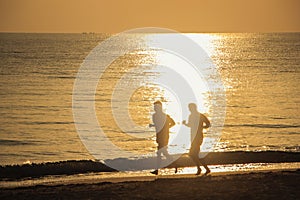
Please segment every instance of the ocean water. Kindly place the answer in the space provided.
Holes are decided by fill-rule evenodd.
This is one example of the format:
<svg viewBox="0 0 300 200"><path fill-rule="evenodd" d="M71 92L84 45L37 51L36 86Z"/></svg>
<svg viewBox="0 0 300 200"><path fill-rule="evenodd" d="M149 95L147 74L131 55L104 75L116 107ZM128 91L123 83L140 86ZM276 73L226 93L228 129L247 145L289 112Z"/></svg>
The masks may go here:
<svg viewBox="0 0 300 200"><path fill-rule="evenodd" d="M55 34L23 33L0 33L0 147L0 164L4 165L28 163L39 163L51 161L80 160L94 159L81 141L76 129L72 109L73 88L77 73L86 56L102 41L111 36L106 34ZM211 58L222 80L226 93L226 117L220 140L214 147L212 151L277 151L300 152L300 119L299 115L300 95L299 87L300 77L300 33L255 33L201 34L193 33L185 35L201 45ZM154 153L156 149L154 130L148 127L153 112L152 105L153 101L159 97L164 100L165 111L171 115L177 123L176 127L171 131L171 139L180 124L181 118L174 107L172 95L167 93L159 88L143 87L136 90L128 101L129 108L128 112L133 121L145 130L138 130L147 137L133 137L122 133L112 114L111 98L116 85L126 73L134 67L149 63L156 63L159 67L160 61L169 58L161 51L156 52L148 51L146 47L150 43L168 36L164 34L140 34L135 36L136 41L140 41L140 50L118 57L107 69L99 81L95 97L95 109L98 120L101 127L111 141L122 149L140 154ZM206 107L198 108L210 118L212 114L210 112L209 97L203 94ZM188 142L172 146L170 152L178 153L176 149L180 146L183 151L188 149ZM151 69L152 76L157 76L165 72L157 67ZM130 45L130 40L125 43L121 41L110 45L121 48L125 45ZM108 57L115 54L108 47L103 53ZM105 154L112 154L111 149L102 147ZM139 80L145 78L138 74L130 77ZM189 134L187 130L185 141L189 141ZM207 132L206 139L214 133ZM198 88L197 83L193 87Z"/></svg>

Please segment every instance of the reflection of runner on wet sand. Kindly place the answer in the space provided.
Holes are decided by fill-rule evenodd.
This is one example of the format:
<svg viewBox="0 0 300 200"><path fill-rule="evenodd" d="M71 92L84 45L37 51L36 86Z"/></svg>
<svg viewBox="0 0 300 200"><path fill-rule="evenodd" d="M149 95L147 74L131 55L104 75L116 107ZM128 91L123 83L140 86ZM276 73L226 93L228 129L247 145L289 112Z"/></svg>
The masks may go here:
<svg viewBox="0 0 300 200"><path fill-rule="evenodd" d="M199 158L200 148L201 145L203 141L203 128L209 128L210 126L210 122L205 115L201 114L197 109L197 105L193 103L190 103L188 107L191 113L188 120L188 123L186 123L185 119L182 123L187 126L190 127L191 131L191 138L192 142L191 143L191 147L189 153L189 155L197 166L197 171L196 175L200 175L201 171L200 165L203 165L206 170L205 175L206 175L211 172L210 171L204 160Z"/></svg>
<svg viewBox="0 0 300 200"><path fill-rule="evenodd" d="M168 160L172 160L171 156L168 152L168 151L169 129L175 125L175 123L173 119L168 115L164 113L162 108L162 104L160 101L156 101L155 103L154 101L154 109L155 113L153 114L152 119L154 124L150 124L149 127L155 127L156 133L156 142L158 143L157 158L157 166L156 170L155 170L150 173L157 175L158 175L158 170L161 164L161 159L162 153ZM175 172L176 173L177 172L177 168L176 167Z"/></svg>

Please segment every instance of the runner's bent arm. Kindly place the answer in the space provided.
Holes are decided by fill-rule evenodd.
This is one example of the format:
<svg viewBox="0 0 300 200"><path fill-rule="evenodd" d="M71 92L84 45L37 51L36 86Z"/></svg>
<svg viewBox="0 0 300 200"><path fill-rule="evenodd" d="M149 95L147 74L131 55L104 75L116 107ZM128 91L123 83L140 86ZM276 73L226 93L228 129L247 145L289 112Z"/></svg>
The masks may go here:
<svg viewBox="0 0 300 200"><path fill-rule="evenodd" d="M201 114L203 119L203 121L205 124L206 125L202 128L209 128L211 125L210 121L208 119L205 115Z"/></svg>
<svg viewBox="0 0 300 200"><path fill-rule="evenodd" d="M168 123L169 121L169 126L170 128L174 126L176 124L172 118L168 115L168 120L169 118Z"/></svg>

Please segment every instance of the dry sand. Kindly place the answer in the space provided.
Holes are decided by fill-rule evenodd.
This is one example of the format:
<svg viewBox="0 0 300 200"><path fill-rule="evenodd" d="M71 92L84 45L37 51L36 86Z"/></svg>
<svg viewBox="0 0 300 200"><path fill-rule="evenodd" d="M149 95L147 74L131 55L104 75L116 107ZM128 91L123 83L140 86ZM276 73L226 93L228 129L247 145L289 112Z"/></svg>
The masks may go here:
<svg viewBox="0 0 300 200"><path fill-rule="evenodd" d="M190 175L184 176L158 176L155 180L149 181L134 181L113 183L109 182L105 182L89 184L75 184L51 186L38 186L9 189L1 189L0 194L0 199L215 199L273 199L300 199L300 169L292 171L280 171L258 172L239 174L221 174L209 176L202 176L198 177Z"/></svg>

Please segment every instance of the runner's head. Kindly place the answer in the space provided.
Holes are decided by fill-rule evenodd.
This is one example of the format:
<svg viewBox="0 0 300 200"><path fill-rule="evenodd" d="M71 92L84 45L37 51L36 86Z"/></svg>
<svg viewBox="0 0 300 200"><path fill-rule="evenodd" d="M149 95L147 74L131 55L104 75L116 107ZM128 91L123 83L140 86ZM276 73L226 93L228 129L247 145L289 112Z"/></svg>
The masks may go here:
<svg viewBox="0 0 300 200"><path fill-rule="evenodd" d="M188 105L190 112L193 112L197 111L197 105L195 103L191 103Z"/></svg>
<svg viewBox="0 0 300 200"><path fill-rule="evenodd" d="M154 104L154 108L155 112L161 112L162 110L162 105L161 101L155 101Z"/></svg>

